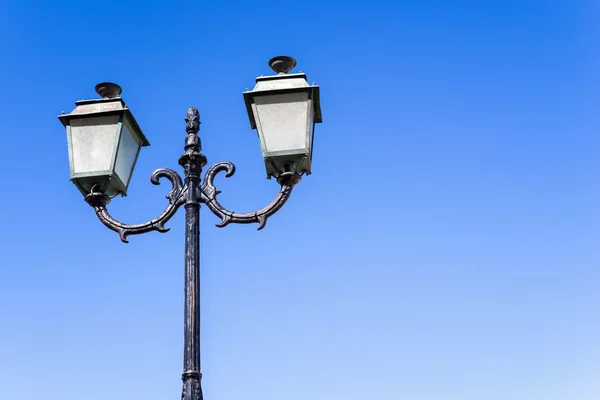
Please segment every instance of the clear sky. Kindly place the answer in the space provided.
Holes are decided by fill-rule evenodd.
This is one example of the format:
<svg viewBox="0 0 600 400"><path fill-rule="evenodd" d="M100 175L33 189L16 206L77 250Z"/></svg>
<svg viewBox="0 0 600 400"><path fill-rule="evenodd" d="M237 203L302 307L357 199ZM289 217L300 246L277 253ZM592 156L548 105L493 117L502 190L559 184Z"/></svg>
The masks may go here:
<svg viewBox="0 0 600 400"><path fill-rule="evenodd" d="M163 209L168 186L151 186L148 175L159 166L177 169L185 135L184 114L191 105L201 109L203 151L211 162L230 160L239 168L232 179L217 178L223 204L238 212L251 212L270 202L279 189L276 182L266 180L256 133L250 129L242 95L258 75L271 74L266 61L282 53L298 59L297 69L321 86L323 122L316 130L313 174L302 181L285 207L259 233L250 225L216 228L217 217L202 209L202 364L206 400L336 399L353 400L600 400L600 49L600 5L596 0L500 1L190 1L186 2L64 1L4 1L0 3L0 75L2 79L0 157L4 190L0 199L0 399L118 400L127 399L162 400L180 397L182 364L183 212L170 221L171 232L131 237L127 246L99 222L69 179L66 134L56 115L73 110L75 100L95 97L94 84L108 80L121 84L124 97L153 146L142 151L127 197L112 201L112 215L130 224L150 219Z"/></svg>

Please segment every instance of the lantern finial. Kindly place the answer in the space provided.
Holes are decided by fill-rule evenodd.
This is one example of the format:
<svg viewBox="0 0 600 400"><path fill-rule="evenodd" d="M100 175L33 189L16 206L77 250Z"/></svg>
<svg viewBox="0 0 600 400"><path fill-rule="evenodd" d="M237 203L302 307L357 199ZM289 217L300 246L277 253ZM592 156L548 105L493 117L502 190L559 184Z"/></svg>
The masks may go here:
<svg viewBox="0 0 600 400"><path fill-rule="evenodd" d="M273 69L275 73L280 74L286 74L290 72L296 65L296 61L294 58L287 56L277 56L268 61L269 66Z"/></svg>
<svg viewBox="0 0 600 400"><path fill-rule="evenodd" d="M114 83L110 82L103 82L95 85L95 90L101 97L105 99L109 99L119 97L122 92L122 88L118 85Z"/></svg>

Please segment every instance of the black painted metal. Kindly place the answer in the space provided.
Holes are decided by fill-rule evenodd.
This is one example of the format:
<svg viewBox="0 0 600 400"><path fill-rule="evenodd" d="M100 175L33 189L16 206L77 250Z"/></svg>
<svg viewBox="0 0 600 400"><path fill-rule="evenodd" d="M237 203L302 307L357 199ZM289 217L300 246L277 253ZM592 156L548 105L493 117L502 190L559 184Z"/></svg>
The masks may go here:
<svg viewBox="0 0 600 400"><path fill-rule="evenodd" d="M184 363L182 400L202 400L200 361L200 293L199 214L200 204L204 203L222 221L216 225L221 228L231 223L259 223L259 230L263 228L268 218L282 208L289 198L294 187L302 178L294 172L283 172L277 179L282 188L275 199L266 207L256 212L243 214L232 212L223 207L216 198L219 193L214 184L214 179L219 172L226 172L226 177L233 176L236 167L230 162L218 162L208 169L201 184L201 172L206 163L206 157L201 154L201 142L199 137L200 117L197 108L190 108L185 119L187 135L185 142L185 152L179 159L179 164L184 168L184 181L177 172L170 169L157 169L151 176L151 182L158 185L161 178L166 178L172 183L172 189L167 196L170 205L157 217L142 224L124 224L112 218L106 208L110 201L109 197L102 193L93 191L85 197L86 202L94 208L97 216L104 225L118 233L123 242L127 242L127 236L156 231L166 233L169 229L164 226L183 204L186 212L185 249L185 284L184 325Z"/></svg>
<svg viewBox="0 0 600 400"><path fill-rule="evenodd" d="M182 377L183 382L182 395L182 400L202 400L200 364L200 296L199 231L199 213L200 203L195 188L199 188L201 171L207 160L201 153L201 144L198 134L200 123L198 110L190 107L186 119L186 130L188 135L185 142L185 153L179 158L179 163L185 170L185 184L188 189L185 201L185 280L184 317L184 371Z"/></svg>

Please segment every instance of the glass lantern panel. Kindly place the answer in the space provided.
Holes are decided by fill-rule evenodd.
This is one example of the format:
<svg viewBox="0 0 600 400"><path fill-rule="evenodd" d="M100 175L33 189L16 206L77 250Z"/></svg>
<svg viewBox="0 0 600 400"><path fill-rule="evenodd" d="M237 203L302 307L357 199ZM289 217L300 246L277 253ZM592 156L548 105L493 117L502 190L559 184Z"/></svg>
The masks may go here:
<svg viewBox="0 0 600 400"><path fill-rule="evenodd" d="M308 111L309 115L308 126L309 133L308 131L308 139L309 143L308 144L311 155L312 153L313 144L314 136L314 118L312 110L312 101L310 101L308 105L309 110Z"/></svg>
<svg viewBox="0 0 600 400"><path fill-rule="evenodd" d="M132 126L125 120L123 124L120 142L119 144L115 168L115 172L124 185L127 187L133 170L141 143L138 137L134 135Z"/></svg>
<svg viewBox="0 0 600 400"><path fill-rule="evenodd" d="M102 171L107 171L111 169L111 164L116 145L117 135L117 128L119 116L112 115L88 118L77 118L70 121L72 161L71 170L72 174L83 174L88 173L92 175Z"/></svg>
<svg viewBox="0 0 600 400"><path fill-rule="evenodd" d="M256 96L254 99L254 111L258 129L263 143L263 149L266 153L289 152L298 151L304 153L308 151L307 128L307 121L309 117L308 98L308 92L297 92L272 95Z"/></svg>

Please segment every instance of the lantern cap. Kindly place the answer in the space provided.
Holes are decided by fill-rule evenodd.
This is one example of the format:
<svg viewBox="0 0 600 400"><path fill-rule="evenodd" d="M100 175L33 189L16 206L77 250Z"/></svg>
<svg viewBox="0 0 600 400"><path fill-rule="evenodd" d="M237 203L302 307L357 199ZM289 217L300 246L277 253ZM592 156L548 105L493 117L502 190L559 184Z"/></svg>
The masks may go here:
<svg viewBox="0 0 600 400"><path fill-rule="evenodd" d="M296 61L294 58L287 56L277 56L269 60L268 65L275 73L280 74L288 74L296 65Z"/></svg>
<svg viewBox="0 0 600 400"><path fill-rule="evenodd" d="M110 99L114 98L119 97L122 92L122 88L118 85L114 83L110 82L103 82L95 85L95 90L102 98L106 99Z"/></svg>

